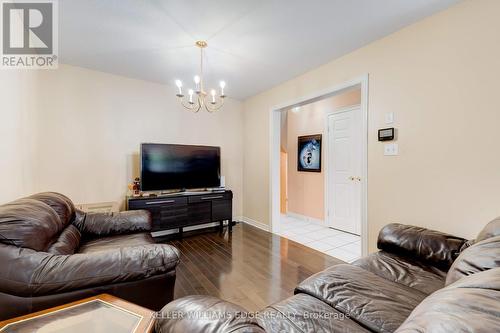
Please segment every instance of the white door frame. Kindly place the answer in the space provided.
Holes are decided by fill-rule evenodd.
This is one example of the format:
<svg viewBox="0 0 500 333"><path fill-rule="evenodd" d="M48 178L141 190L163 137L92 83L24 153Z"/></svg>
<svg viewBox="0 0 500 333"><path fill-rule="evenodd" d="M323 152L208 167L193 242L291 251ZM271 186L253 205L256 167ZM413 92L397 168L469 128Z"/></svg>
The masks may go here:
<svg viewBox="0 0 500 333"><path fill-rule="evenodd" d="M325 121L324 126L326 135L326 139L323 140L324 156L329 156L330 150L330 136L334 133L329 131L328 132L329 124L329 117L335 114L337 114L351 111L361 109L361 104L344 107L331 111L327 111L325 114ZM324 207L325 225L331 226L328 224L329 220L329 212L330 208L329 203L330 203L329 198L330 195L329 190L329 182L331 177L330 170L330 166L327 161L323 165L325 166L324 171ZM361 227L361 229L361 235L363 232ZM362 137L362 143L364 141ZM363 193L360 194L363 196ZM363 173L363 166L362 171ZM362 161L363 164L363 158Z"/></svg>
<svg viewBox="0 0 500 333"><path fill-rule="evenodd" d="M362 188L361 219L361 234L362 256L368 254L368 166L368 94L369 74L365 75L330 88L310 94L294 100L275 106L270 109L270 136L269 159L270 213L271 232L279 233L280 229L280 152L281 112L290 108L307 104L335 95L359 85L361 88L361 101L360 106L362 117L362 131L363 135L362 146L362 180L361 184Z"/></svg>

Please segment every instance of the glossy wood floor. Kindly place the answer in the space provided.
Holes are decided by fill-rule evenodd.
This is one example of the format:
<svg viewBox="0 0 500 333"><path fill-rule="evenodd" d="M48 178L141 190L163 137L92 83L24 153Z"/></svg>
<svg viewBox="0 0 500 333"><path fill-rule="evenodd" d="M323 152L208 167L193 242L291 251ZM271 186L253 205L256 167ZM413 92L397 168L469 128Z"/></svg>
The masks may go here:
<svg viewBox="0 0 500 333"><path fill-rule="evenodd" d="M268 305L293 295L294 287L309 276L342 261L282 237L261 230L244 223L240 223L233 227L233 232L229 233L226 227L223 232L217 231L199 233L191 236L187 235L182 239L178 239L164 242L176 246L181 252L181 262L177 269L177 277L175 291L175 298L196 294L213 295L240 305L251 311L256 311Z"/></svg>

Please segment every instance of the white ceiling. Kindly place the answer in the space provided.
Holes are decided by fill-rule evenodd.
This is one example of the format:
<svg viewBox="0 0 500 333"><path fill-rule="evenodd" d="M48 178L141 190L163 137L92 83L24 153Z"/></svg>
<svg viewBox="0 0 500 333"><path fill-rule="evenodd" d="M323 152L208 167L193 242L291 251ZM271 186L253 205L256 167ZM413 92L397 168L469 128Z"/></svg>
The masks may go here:
<svg viewBox="0 0 500 333"><path fill-rule="evenodd" d="M60 61L64 63L145 80L172 85L176 77L191 85L192 79L198 68L199 52L193 45L197 39L207 39L209 46L206 50L206 80L209 87L223 78L227 83L226 93L232 98L243 99L256 94L389 34L438 11L445 9L460 0L210 0L65 0L59 1Z"/></svg>

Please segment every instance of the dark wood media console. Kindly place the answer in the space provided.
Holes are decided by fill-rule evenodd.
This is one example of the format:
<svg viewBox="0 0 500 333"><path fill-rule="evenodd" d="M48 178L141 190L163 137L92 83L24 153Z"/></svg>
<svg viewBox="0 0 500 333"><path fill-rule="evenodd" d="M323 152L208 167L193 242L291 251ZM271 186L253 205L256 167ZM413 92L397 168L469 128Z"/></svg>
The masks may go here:
<svg viewBox="0 0 500 333"><path fill-rule="evenodd" d="M230 232L232 225L232 201L233 195L232 191L226 191L202 192L201 193L191 192L170 194L154 197L131 197L127 198L127 205L129 210L145 209L151 212L153 220L153 232L171 229L178 228L181 236L184 228L185 227L215 222L220 222L221 230L227 219Z"/></svg>

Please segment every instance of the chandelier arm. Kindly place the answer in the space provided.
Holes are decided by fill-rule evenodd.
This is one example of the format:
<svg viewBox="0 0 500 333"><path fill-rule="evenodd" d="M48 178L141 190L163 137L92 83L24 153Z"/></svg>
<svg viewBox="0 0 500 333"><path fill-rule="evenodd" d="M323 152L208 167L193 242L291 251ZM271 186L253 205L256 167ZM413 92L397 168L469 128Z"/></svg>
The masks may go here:
<svg viewBox="0 0 500 333"><path fill-rule="evenodd" d="M225 100L225 98L219 97L219 102L215 104L205 104L205 108L208 112L212 113L216 111L217 111L223 107Z"/></svg>
<svg viewBox="0 0 500 333"><path fill-rule="evenodd" d="M179 100L181 104L184 108L190 109L191 107L186 101L184 98L185 97L179 97Z"/></svg>
<svg viewBox="0 0 500 333"><path fill-rule="evenodd" d="M201 107L199 104L199 102L195 103L192 104L187 102L185 99L180 97L179 99L181 103L182 106L187 109L192 111L197 112L199 111Z"/></svg>
<svg viewBox="0 0 500 333"><path fill-rule="evenodd" d="M202 104L197 103L195 108L193 109L194 113L196 113L200 111L202 106L200 105Z"/></svg>
<svg viewBox="0 0 500 333"><path fill-rule="evenodd" d="M205 95L201 94L199 96L198 94L197 103L197 108L196 112L200 111L204 105L204 96Z"/></svg>

